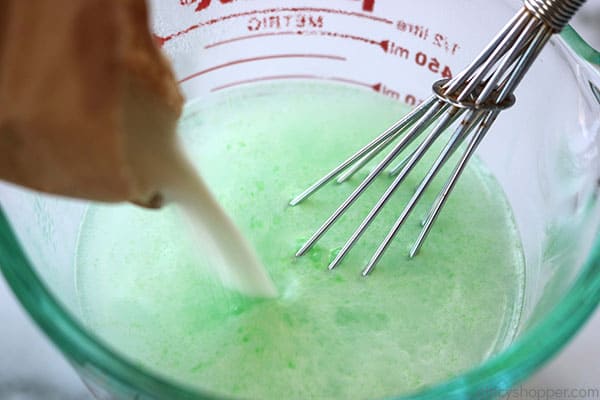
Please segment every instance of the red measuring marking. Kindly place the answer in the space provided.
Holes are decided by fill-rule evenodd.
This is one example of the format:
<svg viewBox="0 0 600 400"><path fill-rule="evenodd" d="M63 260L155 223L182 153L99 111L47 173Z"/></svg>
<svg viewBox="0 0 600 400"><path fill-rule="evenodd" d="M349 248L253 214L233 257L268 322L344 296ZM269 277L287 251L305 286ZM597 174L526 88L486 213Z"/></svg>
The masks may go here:
<svg viewBox="0 0 600 400"><path fill-rule="evenodd" d="M258 14L266 14L280 12L297 12L302 11L327 13L350 16L367 19L388 24L393 24L392 20L363 13L340 10L336 9L304 7L300 8L288 7L260 10L256 10L227 15L204 22L193 25L181 31L165 36L154 35L158 43L162 46L167 42L175 38L188 33L201 27L211 25L231 19Z"/></svg>
<svg viewBox="0 0 600 400"><path fill-rule="evenodd" d="M356 3L357 2L361 2L362 4L362 8L364 11L368 11L372 12L374 10L375 0L349 0Z"/></svg>
<svg viewBox="0 0 600 400"><path fill-rule="evenodd" d="M334 32L320 31L300 31L291 31L275 32L247 35L216 42L205 46L205 49L216 47L222 45L244 40L266 37L272 36L289 35L317 35L335 37L358 41L382 47L386 52L390 41L377 41L363 37L347 34Z"/></svg>
<svg viewBox="0 0 600 400"><path fill-rule="evenodd" d="M180 80L179 83L183 83L201 75L220 69L231 66L246 63L259 61L266 60L276 59L295 58L304 58L327 59L341 61L346 61L346 58L341 56L322 54L281 54L279 55L273 55L257 57L254 57L246 59L241 59L233 61L223 64L212 67L195 73L191 75Z"/></svg>
<svg viewBox="0 0 600 400"><path fill-rule="evenodd" d="M211 6L212 0L180 0L180 6L186 6L191 5L198 2L195 11L199 12L204 10ZM361 1L362 5L362 9L365 11L370 11L372 12L374 8L375 0L352 0L350 1L357 2ZM220 0L220 4L227 4L231 3L236 0Z"/></svg>
<svg viewBox="0 0 600 400"><path fill-rule="evenodd" d="M307 79L322 80L342 82L364 87L368 88L379 93L382 85L379 83L374 85L359 81L338 77L328 77L306 74L299 74L297 75L278 75L268 76L233 82L211 89L211 92L215 92L234 87L253 83L276 80L295 79Z"/></svg>
<svg viewBox="0 0 600 400"><path fill-rule="evenodd" d="M364 0L363 3L363 9L366 11L373 11L374 7L375 0Z"/></svg>

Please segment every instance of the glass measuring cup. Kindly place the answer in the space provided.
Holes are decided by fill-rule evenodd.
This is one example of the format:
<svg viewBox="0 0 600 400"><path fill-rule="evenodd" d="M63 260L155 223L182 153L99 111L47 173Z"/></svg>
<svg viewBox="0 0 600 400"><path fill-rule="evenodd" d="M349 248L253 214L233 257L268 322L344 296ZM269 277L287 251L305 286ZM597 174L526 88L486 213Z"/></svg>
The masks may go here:
<svg viewBox="0 0 600 400"><path fill-rule="evenodd" d="M448 398L481 397L501 391L522 380L553 354L581 325L600 299L600 274L597 235L600 219L596 196L598 175L598 75L585 60L599 65L599 54L585 45L572 30L568 30L545 51L517 93L518 104L500 118L478 154L496 175L511 203L523 243L527 265L525 305L517 339L485 363L447 381L413 395L417 398ZM276 80L320 80L361 87L413 106L430 93L431 82L457 73L480 49L515 10L519 2L489 1L427 1L407 3L388 0L331 0L324 6L322 0L281 1L267 0L186 0L167 2L155 0L152 8L156 38L173 61L187 98L191 99L241 86ZM73 274L73 263L79 226L88 204L39 195L5 185L0 188L0 200L4 214L0 221L0 266L22 303L47 334L58 345L99 398L206 398L211 397L130 363L82 326Z"/></svg>

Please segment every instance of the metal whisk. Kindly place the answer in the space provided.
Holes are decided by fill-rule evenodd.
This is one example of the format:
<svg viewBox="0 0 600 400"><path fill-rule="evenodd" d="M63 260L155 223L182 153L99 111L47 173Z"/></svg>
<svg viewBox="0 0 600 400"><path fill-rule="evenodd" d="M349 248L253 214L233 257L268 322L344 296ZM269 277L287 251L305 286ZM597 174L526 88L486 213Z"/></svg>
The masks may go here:
<svg viewBox="0 0 600 400"><path fill-rule="evenodd" d="M345 181L398 139L391 150L375 167L352 193L301 248L295 256L302 256L321 238L379 175L430 127L433 127L418 146L396 166L391 169L390 174L396 177L331 263L329 269L335 268L348 253L411 171L442 133L456 123L455 129L439 155L392 227L362 272L365 277L372 271L433 179L453 154L468 139L466 146L444 187L435 200L423 223L423 227L409 254L410 258L417 254L456 183L476 149L501 111L513 105L516 99L512 94L541 50L553 34L561 31L585 0L525 0L521 9L471 64L453 79L437 81L433 86L434 94L411 112L291 201L290 206L297 205L336 177L338 182Z"/></svg>

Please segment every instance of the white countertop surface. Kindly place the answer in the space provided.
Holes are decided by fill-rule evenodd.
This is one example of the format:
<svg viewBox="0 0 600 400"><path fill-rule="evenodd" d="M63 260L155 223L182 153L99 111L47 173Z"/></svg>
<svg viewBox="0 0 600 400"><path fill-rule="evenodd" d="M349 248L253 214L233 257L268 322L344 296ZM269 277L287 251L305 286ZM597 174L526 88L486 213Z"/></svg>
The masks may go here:
<svg viewBox="0 0 600 400"><path fill-rule="evenodd" d="M71 368L32 322L17 302L2 278L0 276L0 400L84 400L93 399ZM572 399L600 399L600 327L600 310L594 316L562 352L525 384L513 390L510 394L510 399L551 399L566 398L549 390L567 390ZM577 18L574 25L583 36L600 50L600 0L588 0L583 12ZM573 389L582 391L572 392Z"/></svg>

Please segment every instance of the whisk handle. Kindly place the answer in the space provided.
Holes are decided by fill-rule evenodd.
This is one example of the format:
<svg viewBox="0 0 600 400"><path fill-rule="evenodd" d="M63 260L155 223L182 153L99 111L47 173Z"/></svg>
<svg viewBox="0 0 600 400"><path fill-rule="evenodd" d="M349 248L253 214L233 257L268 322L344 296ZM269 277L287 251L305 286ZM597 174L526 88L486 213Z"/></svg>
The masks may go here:
<svg viewBox="0 0 600 400"><path fill-rule="evenodd" d="M533 14L553 29L554 32L558 33L563 29L586 0L524 0L525 7Z"/></svg>

